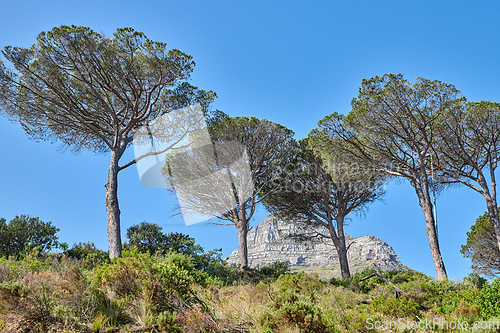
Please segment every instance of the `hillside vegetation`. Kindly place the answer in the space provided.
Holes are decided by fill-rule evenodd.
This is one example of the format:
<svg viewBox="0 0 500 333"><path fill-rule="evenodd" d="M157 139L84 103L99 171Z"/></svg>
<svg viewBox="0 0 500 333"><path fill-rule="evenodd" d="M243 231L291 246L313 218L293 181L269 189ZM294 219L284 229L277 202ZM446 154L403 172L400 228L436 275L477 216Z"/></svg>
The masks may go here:
<svg viewBox="0 0 500 333"><path fill-rule="evenodd" d="M0 262L0 331L9 332L304 332L455 331L459 328L472 327L479 321L493 321L500 317L500 278L488 283L474 273L460 282L436 281L421 273L412 270L385 272L384 276L402 291L397 296L393 286L376 277L361 280L374 272L367 270L348 279L322 280L314 274L292 274L287 272L287 264L279 263L257 270L248 268L241 272L234 266L230 266L219 260L213 260L203 269L196 269L192 256L171 252L164 255L143 253L133 247L111 265L102 251L88 251L83 259L76 259L64 254L39 254L35 251L24 253L19 260L3 258ZM492 329L479 332L496 332Z"/></svg>

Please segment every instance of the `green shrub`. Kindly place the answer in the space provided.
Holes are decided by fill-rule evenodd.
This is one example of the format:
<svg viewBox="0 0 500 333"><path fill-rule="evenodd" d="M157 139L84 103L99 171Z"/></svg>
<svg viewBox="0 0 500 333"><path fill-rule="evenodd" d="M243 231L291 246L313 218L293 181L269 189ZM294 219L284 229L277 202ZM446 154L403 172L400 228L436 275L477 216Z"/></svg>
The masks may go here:
<svg viewBox="0 0 500 333"><path fill-rule="evenodd" d="M329 283L337 287L340 286L350 289L356 292L368 293L374 289L378 285L384 282L379 278L375 276L363 281L360 280L376 272L372 269L368 269L357 273L348 278L343 279L337 278L332 278Z"/></svg>
<svg viewBox="0 0 500 333"><path fill-rule="evenodd" d="M208 275L216 280L220 281L224 285L234 285L244 283L250 283L255 284L261 282L271 283L277 279L282 275L289 273L289 263L285 262L280 262L278 261L268 266L257 268L244 267L241 271L237 265L228 265L226 261L212 261L205 270Z"/></svg>
<svg viewBox="0 0 500 333"><path fill-rule="evenodd" d="M159 313L156 319L156 325L161 332L168 332L170 333L181 332L181 327L177 324L176 319L176 314L175 312L171 313L167 311L166 311Z"/></svg>
<svg viewBox="0 0 500 333"><path fill-rule="evenodd" d="M322 290L326 287L327 281L320 279L317 274L298 273L300 274L296 274L282 275L278 278L277 283L281 291L286 291L290 289L292 290L299 291L306 294L313 294Z"/></svg>
<svg viewBox="0 0 500 333"><path fill-rule="evenodd" d="M444 299L446 299L447 295L451 294L460 288L457 284L449 280L444 280L434 281L430 279L418 279L413 281L409 281L401 284L399 286L404 292L405 297L412 299L423 307L428 309L441 306Z"/></svg>
<svg viewBox="0 0 500 333"><path fill-rule="evenodd" d="M263 314L260 321L262 325L267 325L268 328L277 330L279 327L286 326L297 327L303 332L321 332L325 331L325 327L322 321L321 309L314 303L314 298L311 296L300 295L296 290L289 289L278 295L271 303L270 306L271 311Z"/></svg>
<svg viewBox="0 0 500 333"><path fill-rule="evenodd" d="M277 279L282 275L289 273L290 268L290 264L287 262L283 262L277 261L268 266L261 267L257 272L257 274L261 277L260 281L273 281Z"/></svg>
<svg viewBox="0 0 500 333"><path fill-rule="evenodd" d="M482 289L485 284L486 284L487 280L478 274L474 272L472 272L466 277L464 279L461 285L464 288L471 288Z"/></svg>
<svg viewBox="0 0 500 333"><path fill-rule="evenodd" d="M171 252L164 257L159 258L157 263L154 268L154 273L160 284L168 290L175 291L181 298L186 299L190 298L193 285L197 282L204 282L202 272L195 270L191 256L186 256L179 253Z"/></svg>
<svg viewBox="0 0 500 333"><path fill-rule="evenodd" d="M22 297L26 295L27 292L25 284L19 281L7 281L9 282L4 282L0 283L0 289L7 291L14 296Z"/></svg>
<svg viewBox="0 0 500 333"><path fill-rule="evenodd" d="M84 265L86 265L91 269L98 265L102 265L108 261L108 253L104 251L97 248L94 243L89 241L89 242L74 244L73 247L63 252L67 257L82 260L84 261Z"/></svg>
<svg viewBox="0 0 500 333"><path fill-rule="evenodd" d="M382 274L395 285L404 283L412 281L424 281L428 282L432 281L432 278L428 276L423 273L408 269L409 270L399 270L387 271Z"/></svg>
<svg viewBox="0 0 500 333"><path fill-rule="evenodd" d="M359 292L367 294L374 290L378 286L386 283L376 276L374 276L361 282L363 278L367 277L375 272L373 269L367 269L357 273L346 279L333 278L330 280L330 284L350 289L356 292ZM383 276L396 285L407 283L431 282L432 279L424 274L413 270L396 270L392 271L381 272Z"/></svg>
<svg viewBox="0 0 500 333"><path fill-rule="evenodd" d="M459 304L465 302L471 305L477 303L476 300L479 294L479 290L475 288L469 289L459 289L452 292L447 293L443 298L442 304L437 308L440 313L447 314L451 314L457 309Z"/></svg>
<svg viewBox="0 0 500 333"><path fill-rule="evenodd" d="M480 291L477 298L477 302L480 308L480 312L481 316L485 319L500 316L500 278L496 278L491 284L486 284Z"/></svg>
<svg viewBox="0 0 500 333"><path fill-rule="evenodd" d="M420 310L419 312L420 305L412 299L391 297L387 297L379 296L374 298L370 304L370 308L375 312L377 312L393 318L411 318L413 319L420 315Z"/></svg>
<svg viewBox="0 0 500 333"><path fill-rule="evenodd" d="M367 309L365 305L360 305L353 309L348 310L341 318L343 324L342 326L346 329L339 332L376 332L375 328L370 328L369 321L372 320L372 322L384 320L384 318L382 318L376 314L370 313L370 309Z"/></svg>
<svg viewBox="0 0 500 333"><path fill-rule="evenodd" d="M119 298L128 295L137 295L148 283L154 263L154 259L147 253L143 254L134 249L131 251L123 251L123 258L115 258L113 263L108 262L100 266L97 266L93 271L92 284L95 288L108 291L114 294Z"/></svg>
<svg viewBox="0 0 500 333"><path fill-rule="evenodd" d="M134 246L130 251L124 250L121 258L116 258L113 263L106 263L93 269L92 284L99 309L99 313L104 314L109 320L102 322L106 325L112 325L129 321L133 318L143 318L139 321L149 324L146 326L155 325L150 318L162 313L166 319L166 310L170 313L200 302L193 289L195 285L206 285L206 273L195 269L192 256L171 252L163 256L151 256L149 252L141 253Z"/></svg>
<svg viewBox="0 0 500 333"><path fill-rule="evenodd" d="M33 326L45 330L47 329L49 324L55 320L52 311L56 305L53 295L53 287L46 282L39 282L27 297L27 312L25 315L25 320Z"/></svg>

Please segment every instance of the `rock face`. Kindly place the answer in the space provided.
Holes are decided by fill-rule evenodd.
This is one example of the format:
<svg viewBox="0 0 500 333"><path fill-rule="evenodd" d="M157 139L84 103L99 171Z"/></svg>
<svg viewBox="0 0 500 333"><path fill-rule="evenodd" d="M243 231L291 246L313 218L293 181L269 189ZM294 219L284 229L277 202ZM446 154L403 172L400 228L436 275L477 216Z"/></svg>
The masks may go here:
<svg viewBox="0 0 500 333"><path fill-rule="evenodd" d="M313 271L324 277L340 276L338 261L338 255L331 239L319 239L312 241L300 242L287 236L298 233L300 229L293 223L288 223L271 214L262 221L260 225L253 228L248 234L248 242L249 266L255 268L267 266L277 261L289 262L293 271ZM351 273L364 270L375 263L381 270L404 270L408 268L401 263L391 246L374 236L366 236L354 238L346 234L346 244L352 244L348 251L348 259ZM238 264L238 248L227 259L229 264ZM315 230L324 234L328 234L327 230L322 227Z"/></svg>

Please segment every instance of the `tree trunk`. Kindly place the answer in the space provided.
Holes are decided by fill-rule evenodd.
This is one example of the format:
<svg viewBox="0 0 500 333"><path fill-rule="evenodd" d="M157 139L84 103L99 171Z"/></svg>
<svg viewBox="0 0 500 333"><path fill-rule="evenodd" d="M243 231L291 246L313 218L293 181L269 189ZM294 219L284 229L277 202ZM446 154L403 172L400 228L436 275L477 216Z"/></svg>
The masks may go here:
<svg viewBox="0 0 500 333"><path fill-rule="evenodd" d="M498 208L496 204L492 201L488 203L487 204L488 212L490 219L491 222L494 228L496 238L498 247L500 251L500 218Z"/></svg>
<svg viewBox="0 0 500 333"><path fill-rule="evenodd" d="M483 191L482 193L485 199L487 207L489 217L494 229L498 247L500 251L500 220L498 208L496 198L496 181L494 175L494 170L491 176L492 186L491 193L485 178L481 173L479 176L479 182L478 182L481 187Z"/></svg>
<svg viewBox="0 0 500 333"><path fill-rule="evenodd" d="M344 217L336 217L337 227L337 233L336 233L332 223L329 223L329 227L330 235L337 251L341 273L342 280L350 277L350 273L348 260L347 255L347 250L345 240L345 235L343 231Z"/></svg>
<svg viewBox="0 0 500 333"><path fill-rule="evenodd" d="M424 181L424 185L420 180L416 180L414 185L417 195L419 199L419 203L423 211L426 223L426 230L433 260L438 280L443 280L447 279L447 275L445 267L440 250L435 226L435 222L433 212L433 207L431 199L429 193L429 183Z"/></svg>
<svg viewBox="0 0 500 333"><path fill-rule="evenodd" d="M344 239L343 241L339 239L340 242L339 247L337 250L338 253L341 272L342 279L345 279L350 277L350 273L348 261L347 256L347 251Z"/></svg>
<svg viewBox="0 0 500 333"><path fill-rule="evenodd" d="M239 248L239 261L240 271L243 270L243 267L248 266L248 257L247 238L248 228L247 224L242 222L243 221L239 221L236 226L237 228L239 245L238 250Z"/></svg>
<svg viewBox="0 0 500 333"><path fill-rule="evenodd" d="M110 260L116 257L121 257L122 247L120 225L120 213L118 201L118 163L123 151L116 148L111 151L110 165L108 172L108 182L106 185L106 196L105 203L107 214L108 230L109 256Z"/></svg>

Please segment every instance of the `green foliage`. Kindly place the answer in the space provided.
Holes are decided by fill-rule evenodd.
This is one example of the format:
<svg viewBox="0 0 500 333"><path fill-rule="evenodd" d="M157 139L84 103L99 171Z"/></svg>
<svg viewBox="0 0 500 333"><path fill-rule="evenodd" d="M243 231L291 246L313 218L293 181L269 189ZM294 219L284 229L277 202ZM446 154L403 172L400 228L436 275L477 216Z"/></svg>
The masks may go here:
<svg viewBox="0 0 500 333"><path fill-rule="evenodd" d="M413 270L407 269L409 270L396 270L383 272L383 275L393 283L398 284L406 283L412 281L430 281L433 279L423 273Z"/></svg>
<svg viewBox="0 0 500 333"><path fill-rule="evenodd" d="M149 40L146 35L131 28L120 28L110 37L86 27L72 25L56 27L49 31L40 33L35 44L28 48L7 46L3 51L4 58L12 65L13 71L8 71L4 65L0 66L0 80L6 89L0 97L0 108L8 110L19 117L29 135L36 139L55 138L75 150L86 149L102 152L111 150L115 130L120 130L120 140L131 140L134 130L165 112L198 102L206 109L215 96L215 92L199 90L186 82L194 68L195 64L191 56L177 49L167 50L166 43ZM116 123L100 120L115 116ZM94 126L86 125L91 120ZM114 128L118 123L121 128ZM132 83L130 77L136 78Z"/></svg>
<svg viewBox="0 0 500 333"><path fill-rule="evenodd" d="M465 277L461 285L465 288L471 289L475 288L478 289L482 289L483 287L487 282L487 280L478 274L474 272L473 272L468 275L470 276Z"/></svg>
<svg viewBox="0 0 500 333"><path fill-rule="evenodd" d="M129 249L135 247L142 253L148 252L151 254L165 254L169 252L175 252L191 256L194 262L194 266L199 269L207 269L212 262L221 261L221 249L212 250L206 253L201 245L195 243L195 239L188 235L180 233L172 233L164 234L161 227L157 224L145 222L128 227L126 235L130 242L124 243L124 248Z"/></svg>
<svg viewBox="0 0 500 333"><path fill-rule="evenodd" d="M481 290L477 298L477 302L479 306L481 315L484 319L494 317L500 317L500 280L498 277L490 284L485 285Z"/></svg>
<svg viewBox="0 0 500 333"><path fill-rule="evenodd" d="M258 271L258 274L261 275L263 281L264 279L264 282L266 278L269 278L274 280L279 278L280 276L285 275L289 272L290 266L291 265L287 262L276 261L270 265L261 267Z"/></svg>
<svg viewBox="0 0 500 333"><path fill-rule="evenodd" d="M485 275L489 277L496 277L500 276L500 250L499 250L493 225L491 222L488 212L485 212L484 214L478 217L467 233L467 243L461 247L461 253L467 258L471 259L472 263L472 268L476 273Z"/></svg>
<svg viewBox="0 0 500 333"><path fill-rule="evenodd" d="M60 229L51 224L53 222L44 222L37 217L32 217L28 215L20 215L13 219L7 224L5 219L0 219L0 256L12 256L19 257L20 253L25 253L25 249L29 248L30 249L37 248L41 251L47 251L58 245L58 238L57 233Z"/></svg>
<svg viewBox="0 0 500 333"><path fill-rule="evenodd" d="M441 306L437 308L438 312L445 314L457 314L466 319L471 320L478 319L479 308L477 304L477 299L479 295L479 290L474 287L470 288L462 288L450 293L444 295Z"/></svg>
<svg viewBox="0 0 500 333"><path fill-rule="evenodd" d="M228 265L226 261L213 261L205 271L208 275L225 285L231 285L245 283L250 283L255 284L261 282L271 282L276 280L282 275L289 273L289 264L286 262L275 262L271 265L259 268L244 267L242 271L236 265Z"/></svg>
<svg viewBox="0 0 500 333"><path fill-rule="evenodd" d="M460 288L455 283L448 280L442 280L434 281L430 279L428 281L420 280L411 281L398 285L403 291L406 297L410 298L416 301L417 303L426 308L430 308L437 307L441 305L444 297L448 294L453 293Z"/></svg>
<svg viewBox="0 0 500 333"><path fill-rule="evenodd" d="M408 318L414 319L420 315L420 305L412 299L391 297L378 296L373 299L374 300L370 303L370 307L374 312L378 312L390 317L397 318Z"/></svg>
<svg viewBox="0 0 500 333"><path fill-rule="evenodd" d="M144 222L142 222L138 225L134 225L128 228L125 236L129 239L128 243L124 244L124 247L127 248L134 246L142 253L147 252L154 254L158 251L165 251L164 244L166 237L166 235L162 233L162 228L156 224Z"/></svg>
<svg viewBox="0 0 500 333"><path fill-rule="evenodd" d="M282 292L283 291L291 290L304 292L308 294L313 294L320 291L324 289L326 285L326 281L319 278L317 274L297 273L299 274L289 274L280 276L276 282Z"/></svg>
<svg viewBox="0 0 500 333"><path fill-rule="evenodd" d="M12 295L21 297L26 295L27 293L26 287L25 284L24 284L19 281L8 281L0 283L0 289L7 291Z"/></svg>
<svg viewBox="0 0 500 333"><path fill-rule="evenodd" d="M108 258L108 253L104 251L97 248L93 242L87 241L89 242L75 244L69 249L64 252L68 257L78 259L87 259L85 260L90 261L94 264L103 264Z"/></svg>
<svg viewBox="0 0 500 333"><path fill-rule="evenodd" d="M367 320L386 321L404 318L409 320L442 318L448 321L459 319L471 323L478 320L489 320L500 316L500 278L489 284L473 273L462 282L435 281L421 273L413 271L393 271L382 273L404 291L397 299L392 287L373 277L364 281L359 280L370 274L370 270L355 274L350 279L326 281L313 274L290 274L285 272L286 264L277 263L265 269L247 269L242 272L235 266L223 266L220 272L229 272L234 275L224 281L196 268L192 257L171 251L165 255L153 255L133 249L123 252L124 257L92 267L83 263L86 259L75 259L60 255L57 260L44 260L33 251L17 260L0 258L0 316L6 327L13 327L12 313L16 322L44 331L50 329L67 332L85 332L90 328L96 331L122 331L127 330L171 332L226 332L239 331L252 332L375 332L367 326Z"/></svg>
<svg viewBox="0 0 500 333"><path fill-rule="evenodd" d="M135 295L145 287L144 284L148 279L154 266L155 260L147 253L139 253L135 247L131 251L123 250L123 258L117 258L111 263L107 262L102 265L95 268L93 272L92 281L93 285L97 288L107 288L111 290L119 296Z"/></svg>
<svg viewBox="0 0 500 333"><path fill-rule="evenodd" d="M195 284L204 285L207 277L206 273L196 269L191 256L174 252L170 252L163 256L159 257L152 257L149 252L143 253L139 252L134 246L131 251L123 250L123 258L117 258L111 263L106 263L94 269L92 280L94 286L98 289L110 291L119 298L128 296L151 295L152 290L157 287L160 288L158 292L176 296L184 301L189 302L193 302L193 289Z"/></svg>
<svg viewBox="0 0 500 333"><path fill-rule="evenodd" d="M347 279L331 278L330 283L335 286L341 286L357 292L361 292L367 294L375 289L379 285L384 283L381 279L376 276L370 278L363 281L360 281L374 272L372 269L367 269L361 272L358 272ZM409 282L429 282L433 280L424 274L413 270L400 270L398 271L387 271L382 273L387 279L396 285L400 285Z"/></svg>
<svg viewBox="0 0 500 333"><path fill-rule="evenodd" d="M37 326L40 326L41 329L47 329L49 324L55 319L53 315L53 310L56 305L53 295L53 285L49 284L50 283L44 281L40 283L34 287L34 291L27 298L28 302L27 317L26 315L27 320Z"/></svg>
<svg viewBox="0 0 500 333"><path fill-rule="evenodd" d="M325 327L322 321L321 309L315 304L314 297L311 295L307 296L299 294L297 290L288 289L276 297L270 304L271 312L265 312L261 320L263 326L268 326L269 328L276 329L283 326L297 327L303 332L325 332Z"/></svg>
<svg viewBox="0 0 500 333"><path fill-rule="evenodd" d="M181 328L176 322L176 316L175 311L173 314L167 311L166 311L159 313L155 321L158 328L161 332L181 332Z"/></svg>
<svg viewBox="0 0 500 333"><path fill-rule="evenodd" d="M175 291L182 299L191 299L192 295L192 289L195 283L201 284L205 284L206 274L203 272L195 269L192 258L193 257L174 252L169 252L168 254L158 259L153 272L160 283L169 290Z"/></svg>

